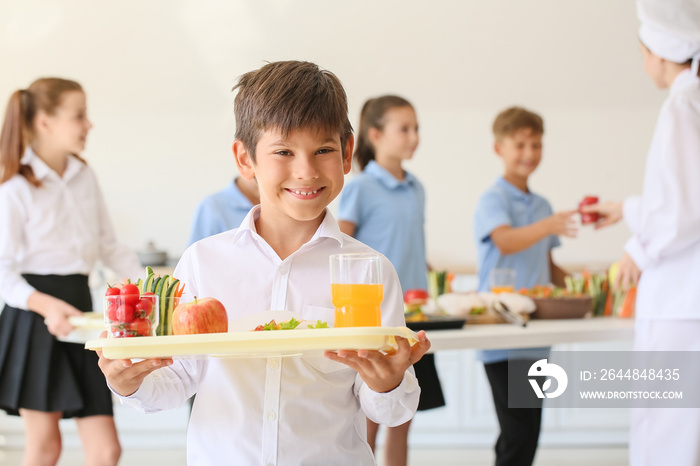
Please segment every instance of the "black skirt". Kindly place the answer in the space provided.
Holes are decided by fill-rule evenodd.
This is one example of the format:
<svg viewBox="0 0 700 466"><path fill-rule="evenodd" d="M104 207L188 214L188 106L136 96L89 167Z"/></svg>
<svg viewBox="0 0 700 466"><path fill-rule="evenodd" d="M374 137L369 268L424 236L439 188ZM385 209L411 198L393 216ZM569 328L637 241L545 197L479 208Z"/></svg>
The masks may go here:
<svg viewBox="0 0 700 466"><path fill-rule="evenodd" d="M62 342L49 333L42 316L34 312L16 308L6 305L0 316L0 408L11 415L18 415L20 408L45 412L63 412L63 418L84 417L96 415L113 415L111 394L98 364L98 357L93 351L85 350L82 344ZM87 277L83 275L28 275L23 275L29 284L39 291L64 300L84 312L91 312L93 307Z"/></svg>
<svg viewBox="0 0 700 466"><path fill-rule="evenodd" d="M445 406L445 401L442 390L441 385L436 368L434 358L434 354L429 353L424 355L418 362L413 365L416 377L421 388L421 391L417 410L422 411Z"/></svg>

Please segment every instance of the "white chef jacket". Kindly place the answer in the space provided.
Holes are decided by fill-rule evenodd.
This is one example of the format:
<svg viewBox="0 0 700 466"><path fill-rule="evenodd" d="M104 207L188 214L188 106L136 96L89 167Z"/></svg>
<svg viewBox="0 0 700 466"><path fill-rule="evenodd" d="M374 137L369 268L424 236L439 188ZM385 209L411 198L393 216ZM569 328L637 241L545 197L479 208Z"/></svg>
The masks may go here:
<svg viewBox="0 0 700 466"><path fill-rule="evenodd" d="M144 412L154 412L181 406L192 394L197 393L189 423L187 456L189 465L233 464L258 465L359 465L376 464L367 442L365 415L376 422L394 426L410 421L416 410L420 391L412 369L407 371L400 386L388 393L377 393L368 388L356 372L346 366L317 354L284 358L176 360L172 366L158 370L149 375L135 394L121 398L122 403ZM297 312L305 319L334 322L334 309L331 301L329 254L372 251L369 247L342 233L328 209L322 223L312 238L283 261L256 231L254 223L260 209L257 205L248 214L240 227L199 241L186 250L174 273L185 285L187 301L195 297L215 297L224 304L230 320L266 310L287 310ZM382 305L382 324L386 326L404 326L401 288L395 270L385 257L383 263L384 299Z"/></svg>
<svg viewBox="0 0 700 466"><path fill-rule="evenodd" d="M700 79L686 70L679 74L671 85L670 94L662 106L648 156L642 196L626 198L623 207L624 219L634 234L624 247L643 273L637 291L636 309L637 317L647 319L700 319Z"/></svg>
<svg viewBox="0 0 700 466"><path fill-rule="evenodd" d="M35 291L22 277L23 273L47 275L89 274L99 260L119 274L134 278L141 274L141 267L137 255L128 248L117 242L95 174L89 167L72 155L68 156L66 169L62 178L33 152L31 148L27 148L21 162L31 167L36 178L41 181L42 186L37 188L19 174L0 185L0 298L11 306L26 309L29 296Z"/></svg>

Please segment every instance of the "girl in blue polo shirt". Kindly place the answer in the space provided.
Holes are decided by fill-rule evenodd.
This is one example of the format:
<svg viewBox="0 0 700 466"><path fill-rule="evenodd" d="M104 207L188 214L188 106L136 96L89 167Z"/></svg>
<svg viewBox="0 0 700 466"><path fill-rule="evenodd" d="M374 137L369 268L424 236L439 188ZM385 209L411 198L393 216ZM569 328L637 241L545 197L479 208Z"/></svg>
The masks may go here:
<svg viewBox="0 0 700 466"><path fill-rule="evenodd" d="M417 178L403 169L403 161L411 159L419 143L417 118L413 106L406 100L400 97L388 95L368 100L362 108L354 158L362 171L345 186L341 195L339 213L339 224L342 231L354 237L386 256L395 267L403 290L416 289L427 289L427 269L424 228L425 214L425 191ZM422 389L418 410L431 409L445 405L432 354L426 354L414 367ZM385 465L405 465L407 461L407 442L410 421L404 425L388 429L385 448ZM374 450L378 425L368 420L368 441Z"/></svg>

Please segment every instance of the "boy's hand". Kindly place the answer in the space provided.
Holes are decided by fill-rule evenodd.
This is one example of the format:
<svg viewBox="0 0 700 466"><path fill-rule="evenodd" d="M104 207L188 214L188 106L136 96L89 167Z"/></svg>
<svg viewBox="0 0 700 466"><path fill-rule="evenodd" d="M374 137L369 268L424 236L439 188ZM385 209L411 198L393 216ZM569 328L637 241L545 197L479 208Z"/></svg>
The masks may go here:
<svg viewBox="0 0 700 466"><path fill-rule="evenodd" d="M570 210L556 213L546 219L548 232L552 235L563 235L568 237L575 238L577 234L577 230L576 223L573 217L578 211L576 210Z"/></svg>
<svg viewBox="0 0 700 466"><path fill-rule="evenodd" d="M613 290L618 291L626 291L637 285L642 272L628 253L625 253L619 262L619 268L613 286Z"/></svg>
<svg viewBox="0 0 700 466"><path fill-rule="evenodd" d="M345 364L357 372L370 389L378 393L390 392L401 384L406 370L420 359L429 349L431 345L423 330L417 334L419 339L412 347L406 339L400 337L396 337L398 348L394 353L384 354L378 351L360 350L340 350L336 352L327 351L323 354L330 359Z"/></svg>
<svg viewBox="0 0 700 466"><path fill-rule="evenodd" d="M623 210L622 210L622 202L606 202L585 206L580 207L583 213L599 213L600 219L595 224L595 229L603 228L617 223L622 217Z"/></svg>
<svg viewBox="0 0 700 466"><path fill-rule="evenodd" d="M148 359L135 363L128 359L122 360L111 360L104 357L101 351L97 351L99 358L98 364L106 378L111 388L118 394L122 396L127 396L131 395L137 391L146 376L157 369L171 365L173 362L172 358L152 359ZM106 331L101 334L101 338L108 336Z"/></svg>

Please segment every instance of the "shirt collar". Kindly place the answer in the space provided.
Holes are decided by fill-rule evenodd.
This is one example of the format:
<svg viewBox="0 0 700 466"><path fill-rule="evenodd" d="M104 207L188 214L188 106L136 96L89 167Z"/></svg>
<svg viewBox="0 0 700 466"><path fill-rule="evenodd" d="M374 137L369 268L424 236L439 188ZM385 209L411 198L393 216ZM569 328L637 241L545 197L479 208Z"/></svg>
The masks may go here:
<svg viewBox="0 0 700 466"><path fill-rule="evenodd" d="M20 163L24 165L29 165L32 169L32 171L37 180L41 180L53 174L57 179L59 178L57 173L51 168L35 153L33 151L31 147L27 147ZM72 155L69 155L67 159L67 163L62 180L67 181L73 177L84 167L84 163L80 161Z"/></svg>
<svg viewBox="0 0 700 466"><path fill-rule="evenodd" d="M343 237L336 219L327 207L325 210L325 216L321 224L307 244L312 243L321 238L330 238L336 240L342 247L343 243ZM246 234L255 237L259 237L256 230L255 220L259 217L261 206L257 205L249 211L234 236L234 241Z"/></svg>
<svg viewBox="0 0 700 466"><path fill-rule="evenodd" d="M511 196L517 199L528 202L532 200L533 196L531 192L529 193L525 193L502 177L499 177L496 183L504 189Z"/></svg>
<svg viewBox="0 0 700 466"><path fill-rule="evenodd" d="M416 179L413 175L408 172L404 171L405 176L403 180L398 180L388 171L373 160L366 165L364 172L374 177L388 189L393 189L401 185L413 185Z"/></svg>
<svg viewBox="0 0 700 466"><path fill-rule="evenodd" d="M699 86L700 84L700 78L697 76L693 76L690 69L685 69L677 75L670 87L670 94L672 95L679 92L682 92L682 90L692 85Z"/></svg>

